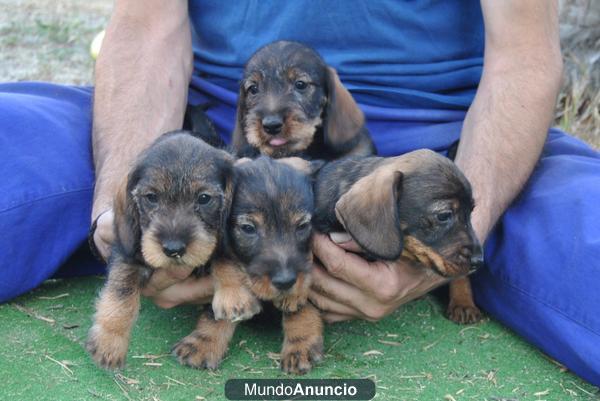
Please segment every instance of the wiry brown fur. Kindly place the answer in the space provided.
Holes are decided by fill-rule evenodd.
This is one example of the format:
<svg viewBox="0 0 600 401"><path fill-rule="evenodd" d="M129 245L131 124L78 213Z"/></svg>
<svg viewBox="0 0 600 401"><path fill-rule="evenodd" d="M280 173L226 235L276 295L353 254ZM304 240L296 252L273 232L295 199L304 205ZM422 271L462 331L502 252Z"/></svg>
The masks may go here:
<svg viewBox="0 0 600 401"><path fill-rule="evenodd" d="M97 363L104 368L113 369L124 366L131 330L138 314L140 303L140 267L121 262L113 261L112 269L107 282L101 292L96 304L96 313L94 317L94 324L90 330L87 343L87 349Z"/></svg>
<svg viewBox="0 0 600 401"><path fill-rule="evenodd" d="M120 368L124 365L131 329L137 316L140 304L140 292L156 268L169 269L190 269L199 268L206 264L218 245L231 197L233 160L227 153L213 148L185 132L165 134L142 154L115 197L114 206L115 221L114 228L116 238L109 260L109 272L107 282L97 301L94 323L88 335L87 348L98 365L110 369Z"/></svg>
<svg viewBox="0 0 600 401"><path fill-rule="evenodd" d="M181 364L196 368L209 369L216 369L222 360L227 351L229 343L234 334L237 323L226 320L216 320L210 311L205 311L201 316L193 332L178 342L173 348L172 352Z"/></svg>
<svg viewBox="0 0 600 401"><path fill-rule="evenodd" d="M292 289L292 290L285 293L279 293L273 300L274 305L280 310L284 312L291 313L301 310L307 303L308 295L311 283L312 283L312 275L308 272L299 272L296 283ZM312 258L310 263L312 264ZM260 294L256 295L260 297Z"/></svg>
<svg viewBox="0 0 600 401"><path fill-rule="evenodd" d="M281 366L284 371L296 374L304 374L310 371L314 365L322 359L323 355L323 335L322 337L323 326L319 311L313 305L309 304L295 313L284 313L283 319L284 341L281 353Z"/></svg>
<svg viewBox="0 0 600 401"><path fill-rule="evenodd" d="M450 292L449 294L450 300L447 310L447 316L453 321L460 324L468 324L477 322L481 320L482 316L481 312L474 302L470 281L468 277L462 277L454 280L449 284Z"/></svg>
<svg viewBox="0 0 600 401"><path fill-rule="evenodd" d="M306 119L298 110L294 110L285 117L281 136L287 138L294 138L286 147L277 147L269 146L268 142L271 138L269 135L265 134L263 129L260 115L253 111L249 111L245 116L243 121L248 144L257 149L261 154L275 158L287 157L291 155L300 154L307 149L312 142L317 129L322 123L321 116L310 119ZM242 151L239 155L245 155Z"/></svg>
<svg viewBox="0 0 600 401"><path fill-rule="evenodd" d="M276 158L295 156L329 160L350 155L372 155L375 150L365 125L364 116L349 92L342 84L335 70L327 66L318 54L307 46L294 42L278 41L259 49L251 58L246 65L238 97L236 125L232 136L235 150L241 156L267 155Z"/></svg>
<svg viewBox="0 0 600 401"><path fill-rule="evenodd" d="M251 289L250 279L241 266L236 262L229 259L221 258L211 263L212 271L212 275L215 288L215 292L212 302L212 306L215 319L220 320L240 321L249 319L253 316L261 311L261 305L255 294Z"/></svg>
<svg viewBox="0 0 600 401"><path fill-rule="evenodd" d="M204 260L208 260L216 248L218 239L202 230L196 230L192 236L196 239L188 244L185 254L180 258L180 262L176 264L163 252L162 245L157 237L156 228L153 227L148 230L148 233L142 236L141 248L143 257L149 267L176 268L180 266L191 266L195 265L196 261ZM174 225L177 223L174 220Z"/></svg>
<svg viewBox="0 0 600 401"><path fill-rule="evenodd" d="M398 157L384 158L377 157L351 158L330 163L318 172L315 190L316 206L314 222L316 229L323 232L347 231L365 251L368 257L375 259L394 260L402 257L415 261L443 276L452 278L463 277L482 265L482 249L471 227L470 214L474 206L469 182L451 161L429 150L418 150ZM466 288L463 283L461 288L451 292L450 319L461 323L472 322L479 318L473 303L465 303Z"/></svg>
<svg viewBox="0 0 600 401"><path fill-rule="evenodd" d="M464 275L467 271L462 267L446 259L437 251L431 247L426 245L413 236L406 236L404 239L404 247L401 256L417 262L422 265L435 271L439 274L445 277L452 277Z"/></svg>

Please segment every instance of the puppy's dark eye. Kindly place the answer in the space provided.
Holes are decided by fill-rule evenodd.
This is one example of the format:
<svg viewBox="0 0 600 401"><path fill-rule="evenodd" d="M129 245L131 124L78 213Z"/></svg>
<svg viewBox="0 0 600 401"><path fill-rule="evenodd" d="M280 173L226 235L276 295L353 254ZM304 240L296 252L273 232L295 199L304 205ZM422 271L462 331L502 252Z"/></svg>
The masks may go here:
<svg viewBox="0 0 600 401"><path fill-rule="evenodd" d="M247 88L247 92L253 95L256 95L258 93L259 89L257 85L256 84L252 84Z"/></svg>
<svg viewBox="0 0 600 401"><path fill-rule="evenodd" d="M144 199L149 203L152 204L156 204L158 201L158 196L154 193L147 193L144 195Z"/></svg>
<svg viewBox="0 0 600 401"><path fill-rule="evenodd" d="M296 228L297 231L300 232L307 230L310 226L309 222L301 222Z"/></svg>
<svg viewBox="0 0 600 401"><path fill-rule="evenodd" d="M208 204L211 200L212 198L210 195L206 194L201 194L198 198L197 203L200 205L204 205Z"/></svg>
<svg viewBox="0 0 600 401"><path fill-rule="evenodd" d="M449 221L452 217L452 212L441 212L436 215L437 220L441 222L445 222Z"/></svg>
<svg viewBox="0 0 600 401"><path fill-rule="evenodd" d="M306 89L308 85L305 81L300 80L296 80L298 81L295 81L294 85L297 90L301 90L301 91Z"/></svg>
<svg viewBox="0 0 600 401"><path fill-rule="evenodd" d="M240 227L243 232L250 235L256 233L256 229L253 225L249 224L242 224Z"/></svg>

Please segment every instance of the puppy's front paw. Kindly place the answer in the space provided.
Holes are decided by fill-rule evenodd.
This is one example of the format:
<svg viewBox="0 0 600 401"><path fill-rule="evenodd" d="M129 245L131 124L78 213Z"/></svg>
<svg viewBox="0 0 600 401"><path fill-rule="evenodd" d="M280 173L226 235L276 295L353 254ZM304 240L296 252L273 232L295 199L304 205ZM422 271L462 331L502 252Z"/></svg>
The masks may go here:
<svg viewBox="0 0 600 401"><path fill-rule="evenodd" d="M292 293L275 299L274 302L275 306L282 311L288 313L293 313L299 311L307 302L307 297L302 294L296 294Z"/></svg>
<svg viewBox="0 0 600 401"><path fill-rule="evenodd" d="M261 311L261 305L258 299L245 287L241 287L234 289L219 289L213 297L212 306L215 319L220 320L228 320L233 322L250 319Z"/></svg>
<svg viewBox="0 0 600 401"><path fill-rule="evenodd" d="M472 324L477 323L482 320L482 314L480 310L474 304L470 305L466 305L458 304L451 302L448 307L447 312L447 317L452 321L458 324Z"/></svg>
<svg viewBox="0 0 600 401"><path fill-rule="evenodd" d="M199 369L217 369L226 351L226 347L224 348L219 347L219 344L214 342L212 338L196 330L181 340L173 347L172 352L179 362L184 365Z"/></svg>
<svg viewBox="0 0 600 401"><path fill-rule="evenodd" d="M123 368L125 363L129 340L128 338L105 330L100 326L95 324L90 330L88 335L88 339L86 343L86 348L98 366L111 370Z"/></svg>
<svg viewBox="0 0 600 401"><path fill-rule="evenodd" d="M323 340L322 336L311 336L308 338L296 338L289 340L285 339L281 355L281 368L284 372L301 375L308 373L316 363L322 360L323 356Z"/></svg>

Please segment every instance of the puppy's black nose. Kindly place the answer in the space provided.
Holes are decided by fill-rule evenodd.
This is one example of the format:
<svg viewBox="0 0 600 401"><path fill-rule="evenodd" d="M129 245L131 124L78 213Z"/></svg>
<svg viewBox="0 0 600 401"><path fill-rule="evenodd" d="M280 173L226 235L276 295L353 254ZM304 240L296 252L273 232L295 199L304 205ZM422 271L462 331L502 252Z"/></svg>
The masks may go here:
<svg viewBox="0 0 600 401"><path fill-rule="evenodd" d="M478 245L474 248L471 258L470 257L471 271L474 271L480 268L484 265L484 259L482 247Z"/></svg>
<svg viewBox="0 0 600 401"><path fill-rule="evenodd" d="M163 249L164 254L170 257L180 257L184 255L186 249L185 245L182 241L176 240L167 240L162 243Z"/></svg>
<svg viewBox="0 0 600 401"><path fill-rule="evenodd" d="M283 125L283 121L281 117L276 115L268 115L262 119L262 124L264 129L267 134L272 135L277 135L281 132Z"/></svg>
<svg viewBox="0 0 600 401"><path fill-rule="evenodd" d="M291 288L295 284L296 280L296 276L295 272L286 271L284 272L280 272L274 275L271 280L272 284L279 290L287 290Z"/></svg>

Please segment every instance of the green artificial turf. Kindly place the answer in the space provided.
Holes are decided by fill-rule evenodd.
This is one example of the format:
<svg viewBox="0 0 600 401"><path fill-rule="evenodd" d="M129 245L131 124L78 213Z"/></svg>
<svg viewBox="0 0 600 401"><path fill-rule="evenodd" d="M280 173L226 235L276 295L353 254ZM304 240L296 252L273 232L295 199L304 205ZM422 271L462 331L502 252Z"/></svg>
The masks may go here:
<svg viewBox="0 0 600 401"><path fill-rule="evenodd" d="M230 378L273 378L286 377L279 371L277 358L282 336L278 324L252 322L241 325L233 340L229 354L218 371L200 371L181 366L167 353L173 344L193 329L198 308L188 306L163 311L145 301L133 334L126 369L116 374L97 369L82 347L92 318L94 298L103 282L103 278L89 277L80 279L50 280L39 289L0 307L0 400L224 400L224 382ZM458 326L444 319L442 305L435 297L426 297L409 304L379 323L355 322L338 324L325 327L325 360L305 378L372 378L376 383L378 400L499 400L599 400L598 389L584 382L542 354L495 321L489 319L475 326Z"/></svg>

